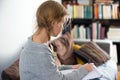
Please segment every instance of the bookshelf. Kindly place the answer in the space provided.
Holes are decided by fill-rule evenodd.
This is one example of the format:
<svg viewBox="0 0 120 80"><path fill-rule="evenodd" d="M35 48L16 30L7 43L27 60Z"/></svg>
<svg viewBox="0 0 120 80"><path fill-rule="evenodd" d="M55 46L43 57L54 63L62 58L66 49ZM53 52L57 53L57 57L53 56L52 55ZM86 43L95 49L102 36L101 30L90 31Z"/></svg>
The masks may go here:
<svg viewBox="0 0 120 80"><path fill-rule="evenodd" d="M118 26L119 29L120 27L120 1L118 0L62 0L62 3L67 9L68 7L68 11L72 17L72 27L73 29L75 25L79 26L80 28L80 25L84 25L85 29L86 27L90 27L91 30L91 27L92 23L96 22L97 23L99 22L101 25L101 27L105 27L104 36L104 38L102 38L103 40L108 38L107 32L108 34L109 30L109 29L111 25ZM118 55L119 58L120 57L120 40L113 40L113 44L116 44L117 48L117 51ZM100 13L100 11L99 13L100 9L98 8L99 4L102 8L102 18ZM95 11L96 7L96 5L99 10L98 11L98 12ZM92 41L93 37L91 37L92 33L91 31L90 35L91 33L90 38ZM114 11L114 7L116 7L117 5L117 10ZM120 59L118 58L118 63L119 65L120 63ZM86 3L88 4L84 4L84 5L80 3ZM84 12L83 10L84 7ZM82 12L77 12L80 11ZM97 18L96 16L97 14ZM85 11L86 10L88 11ZM87 13L89 14L86 14ZM80 15L81 14L83 15Z"/></svg>

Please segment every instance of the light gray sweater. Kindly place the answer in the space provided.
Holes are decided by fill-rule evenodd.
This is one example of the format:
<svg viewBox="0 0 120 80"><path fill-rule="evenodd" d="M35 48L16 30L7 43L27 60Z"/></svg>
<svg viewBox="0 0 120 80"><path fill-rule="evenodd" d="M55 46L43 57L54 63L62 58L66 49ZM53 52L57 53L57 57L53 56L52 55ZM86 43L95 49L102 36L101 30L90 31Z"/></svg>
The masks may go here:
<svg viewBox="0 0 120 80"><path fill-rule="evenodd" d="M88 71L86 70L82 67L70 73L66 74L62 74L59 70L57 66L56 67L55 62L54 60L50 49L47 44L42 44L36 43L32 41L32 37L30 37L26 43L23 50L21 51L19 67L20 71L20 80L81 80L84 76L88 74Z"/></svg>

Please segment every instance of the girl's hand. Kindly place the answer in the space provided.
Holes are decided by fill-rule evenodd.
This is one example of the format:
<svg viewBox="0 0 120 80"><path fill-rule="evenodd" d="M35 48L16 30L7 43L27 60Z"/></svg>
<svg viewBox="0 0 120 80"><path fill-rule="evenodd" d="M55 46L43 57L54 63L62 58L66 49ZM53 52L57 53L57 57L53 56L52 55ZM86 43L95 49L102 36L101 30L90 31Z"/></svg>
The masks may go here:
<svg viewBox="0 0 120 80"><path fill-rule="evenodd" d="M93 70L94 66L94 64L92 63L86 63L88 64L84 64L83 66L86 70L90 72L91 71Z"/></svg>

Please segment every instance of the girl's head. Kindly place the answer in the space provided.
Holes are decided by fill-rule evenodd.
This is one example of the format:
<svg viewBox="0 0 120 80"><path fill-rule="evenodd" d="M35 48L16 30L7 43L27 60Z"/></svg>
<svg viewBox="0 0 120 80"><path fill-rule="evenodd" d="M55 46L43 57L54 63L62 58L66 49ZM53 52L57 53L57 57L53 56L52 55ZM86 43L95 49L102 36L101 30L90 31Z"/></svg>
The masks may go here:
<svg viewBox="0 0 120 80"><path fill-rule="evenodd" d="M47 1L40 5L37 11L36 15L37 19L37 23L38 29L40 29L45 28L47 32L49 37L52 36L57 36L60 32L62 29L63 25L65 21L65 16L68 15L67 11L66 10L63 5L62 5L55 1L50 0L48 1Z"/></svg>

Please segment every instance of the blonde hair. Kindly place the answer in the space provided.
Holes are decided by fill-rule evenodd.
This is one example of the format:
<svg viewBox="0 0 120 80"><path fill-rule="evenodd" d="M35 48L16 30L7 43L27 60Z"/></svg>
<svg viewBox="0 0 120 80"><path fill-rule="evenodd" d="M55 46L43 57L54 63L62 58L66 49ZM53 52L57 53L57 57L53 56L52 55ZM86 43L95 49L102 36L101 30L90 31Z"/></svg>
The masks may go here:
<svg viewBox="0 0 120 80"><path fill-rule="evenodd" d="M52 22L57 21L57 22L61 21L64 16L68 15L68 14L64 6L61 4L55 1L50 0L48 1L47 1L42 4L38 7L36 15L37 23L37 27L40 31L41 28L45 28L47 31L47 33L50 40L50 33L52 29L51 30L52 27L51 26Z"/></svg>

